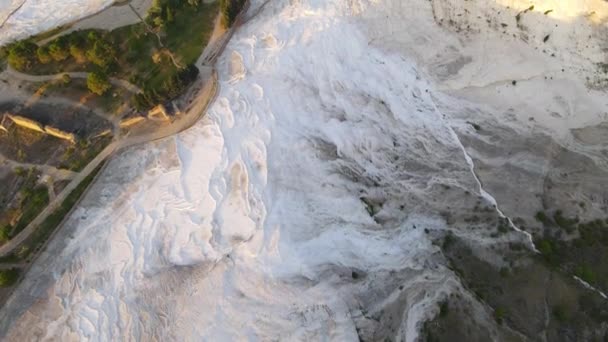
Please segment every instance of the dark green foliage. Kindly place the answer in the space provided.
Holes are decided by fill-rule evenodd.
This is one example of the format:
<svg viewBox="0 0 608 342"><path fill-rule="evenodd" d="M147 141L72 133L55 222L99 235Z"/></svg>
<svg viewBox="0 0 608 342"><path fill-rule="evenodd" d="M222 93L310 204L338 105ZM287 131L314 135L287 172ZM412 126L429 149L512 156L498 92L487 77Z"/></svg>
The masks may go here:
<svg viewBox="0 0 608 342"><path fill-rule="evenodd" d="M242 8L246 2L246 0L220 0L220 8L222 15L222 22L225 27L231 27Z"/></svg>
<svg viewBox="0 0 608 342"><path fill-rule="evenodd" d="M25 40L12 44L8 49L7 60L10 66L17 70L23 71L29 69L37 60L37 45L29 40Z"/></svg>
<svg viewBox="0 0 608 342"><path fill-rule="evenodd" d="M555 223L545 216L554 229L559 227L574 234L578 229L578 238L571 240L562 240L550 234L551 230L547 230L544 237L536 240L535 244L549 265L563 270L572 275L576 276L594 286L598 287L604 291L608 290L608 263L601 261L608 260L608 223L601 219L592 220L588 222L578 223L578 218L569 218L563 217L562 212L558 210L554 215Z"/></svg>
<svg viewBox="0 0 608 342"><path fill-rule="evenodd" d="M557 210L554 214L553 218L555 223L561 228L565 230L566 232L571 233L574 231L578 222L578 218L570 219L563 217L562 212L561 210Z"/></svg>
<svg viewBox="0 0 608 342"><path fill-rule="evenodd" d="M167 6L165 10L165 19L167 23L173 23L175 19L174 20L173 9L172 11L171 7Z"/></svg>
<svg viewBox="0 0 608 342"><path fill-rule="evenodd" d="M587 292L578 298L578 306L582 309L594 319L599 322L608 322L608 307L603 300L599 305L595 299L597 295L591 292Z"/></svg>
<svg viewBox="0 0 608 342"><path fill-rule="evenodd" d="M19 232L27 226L43 209L49 202L48 192L47 188L43 186L35 187L25 186L21 191L22 198L21 207L22 214L14 229L15 234ZM30 177L34 177L33 173Z"/></svg>
<svg viewBox="0 0 608 342"><path fill-rule="evenodd" d="M575 275L577 276L586 282L592 284L596 282L597 278L595 273L589 265L580 265L575 268Z"/></svg>
<svg viewBox="0 0 608 342"><path fill-rule="evenodd" d="M5 242L9 240L10 238L10 233L13 228L11 225L7 224L0 226L0 242Z"/></svg>
<svg viewBox="0 0 608 342"><path fill-rule="evenodd" d="M158 104L171 100L175 98L197 78L199 72L198 68L193 65L190 65L164 82L160 90L152 89L147 87L142 94L136 94L132 99L137 110L146 110L155 106Z"/></svg>
<svg viewBox="0 0 608 342"><path fill-rule="evenodd" d="M496 307L494 313L494 317L498 323L502 323L506 316L506 311L505 309L501 307Z"/></svg>
<svg viewBox="0 0 608 342"><path fill-rule="evenodd" d="M108 42L104 40L98 40L92 45L94 46L85 53L89 61L101 67L106 67L114 61L116 57L116 49Z"/></svg>
<svg viewBox="0 0 608 342"><path fill-rule="evenodd" d="M553 223L551 220L544 212L540 211L535 215L536 220L537 220L545 225L545 226L552 225Z"/></svg>
<svg viewBox="0 0 608 342"><path fill-rule="evenodd" d="M110 84L108 76L104 73L100 72L90 72L87 77L87 86L90 91L98 95L102 95L111 88L111 84Z"/></svg>
<svg viewBox="0 0 608 342"><path fill-rule="evenodd" d="M561 323L567 322L569 319L569 314L568 310L565 306L561 305L558 305L553 308L552 312L554 317Z"/></svg>
<svg viewBox="0 0 608 342"><path fill-rule="evenodd" d="M18 269L12 269L8 270L0 270L0 287L5 287L13 285L19 277L19 273Z"/></svg>
<svg viewBox="0 0 608 342"><path fill-rule="evenodd" d="M62 77L62 81L64 84L68 84L71 83L71 78L69 74L63 74Z"/></svg>
<svg viewBox="0 0 608 342"><path fill-rule="evenodd" d="M69 47L67 43L67 40L60 37L49 44L48 49L50 56L56 61L62 61L66 59L70 56Z"/></svg>
<svg viewBox="0 0 608 342"><path fill-rule="evenodd" d="M50 63L53 59L50 54L47 47L45 46L39 46L37 50L37 55L39 62L45 64Z"/></svg>
<svg viewBox="0 0 608 342"><path fill-rule="evenodd" d="M70 41L69 50L71 55L77 62L82 63L87 61L86 50L87 41L78 35L74 35Z"/></svg>

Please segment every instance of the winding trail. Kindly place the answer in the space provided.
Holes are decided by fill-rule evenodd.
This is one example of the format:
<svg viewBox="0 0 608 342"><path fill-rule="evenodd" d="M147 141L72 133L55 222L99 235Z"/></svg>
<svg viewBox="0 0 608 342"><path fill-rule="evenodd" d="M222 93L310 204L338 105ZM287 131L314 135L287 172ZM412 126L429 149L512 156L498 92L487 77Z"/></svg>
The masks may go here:
<svg viewBox="0 0 608 342"><path fill-rule="evenodd" d="M50 177L55 180L70 180L75 179L78 173L70 170L64 169L60 169L50 165L44 164L38 164L24 163L20 162L10 159L6 158L4 155L0 154L0 164L5 164L13 168L18 167L22 167L26 169L33 168L40 170L42 174Z"/></svg>
<svg viewBox="0 0 608 342"><path fill-rule="evenodd" d="M24 81L33 82L44 82L57 80L61 80L65 75L69 75L71 78L75 78L86 79L89 73L85 72L67 72L49 75L33 75L20 72L7 65L5 72L16 79ZM111 76L109 80L112 85L122 87L133 93L143 93L142 89L131 83L125 80L112 77Z"/></svg>

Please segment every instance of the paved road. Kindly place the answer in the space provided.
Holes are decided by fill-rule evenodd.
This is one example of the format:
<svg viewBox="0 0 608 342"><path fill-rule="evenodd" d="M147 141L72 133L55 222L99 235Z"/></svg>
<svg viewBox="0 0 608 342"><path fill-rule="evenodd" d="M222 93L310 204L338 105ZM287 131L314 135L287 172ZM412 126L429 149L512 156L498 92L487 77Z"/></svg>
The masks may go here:
<svg viewBox="0 0 608 342"><path fill-rule="evenodd" d="M72 78L77 78L86 79L89 74L86 72L66 72L57 74L49 75L36 75L26 74L18 71L7 65L5 72L9 75L17 79L30 82L43 82L55 80L61 80L63 76L67 74ZM141 93L142 91L140 88L125 80L120 79L111 77L109 80L111 84L117 86L122 87L133 93Z"/></svg>

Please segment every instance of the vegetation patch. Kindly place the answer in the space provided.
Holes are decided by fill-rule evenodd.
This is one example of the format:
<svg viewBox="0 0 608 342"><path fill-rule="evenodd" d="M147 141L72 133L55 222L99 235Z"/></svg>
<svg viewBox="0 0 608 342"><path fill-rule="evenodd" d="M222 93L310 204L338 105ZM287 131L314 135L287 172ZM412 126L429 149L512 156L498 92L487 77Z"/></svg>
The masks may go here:
<svg viewBox="0 0 608 342"><path fill-rule="evenodd" d="M551 266L564 271L569 274L574 275L603 291L608 291L608 262L600 262L608 259L608 219L598 219L580 223L578 218L565 218L561 210L556 210L551 220L546 213L538 212L537 217L544 227L544 233L542 237L536 237L535 242L545 261ZM562 239L562 232L575 236L569 239Z"/></svg>
<svg viewBox="0 0 608 342"><path fill-rule="evenodd" d="M5 191L11 192L7 198L3 198L3 200L0 216L0 242L5 242L13 237L26 227L46 206L49 203L48 190L44 185L38 185L38 178L40 175L34 168L26 169L19 167L14 170L17 179L12 181L16 183L17 191L8 187Z"/></svg>
<svg viewBox="0 0 608 342"><path fill-rule="evenodd" d="M601 328L608 318L608 308L604 299L595 293L583 287L568 275L549 267L526 251L501 250L500 255L509 261L506 266L499 267L478 256L462 238L454 236L450 244L441 247L453 270L470 293L475 294L478 301L485 304L487 317L494 319L496 329L506 334L513 330L531 340L545 333L549 341L559 340L564 330L587 334L589 340L601 340L606 332ZM490 340L485 337L487 322L483 320L476 323L473 314L461 311L468 305L451 297L447 315L438 315L426 325L428 334L438 341L451 341ZM505 337L497 340L512 340ZM470 325L463 330L462 325ZM475 338L472 334L480 336Z"/></svg>
<svg viewBox="0 0 608 342"><path fill-rule="evenodd" d="M14 269L4 270L0 270L0 287L8 287L12 285L18 280L19 276L20 273L18 269L12 268Z"/></svg>
<svg viewBox="0 0 608 342"><path fill-rule="evenodd" d="M222 24L226 27L232 26L236 18L246 2L246 0L220 0L220 5L222 16Z"/></svg>
<svg viewBox="0 0 608 342"><path fill-rule="evenodd" d="M74 206L94 179L98 172L103 166L103 164L99 166L76 187L66 198L63 202L36 230L17 250L17 251L5 257L2 261L31 261L30 258L33 254L41 249L44 244Z"/></svg>
<svg viewBox="0 0 608 342"><path fill-rule="evenodd" d="M147 109L155 105L172 99L181 93L196 77L197 68L193 66L209 40L214 26L214 20L218 10L217 2L206 4L199 0L182 1L178 0L154 0L154 1L144 22L110 31L90 30L79 30L57 38L44 45L38 46L33 39L22 40L6 47L6 57L9 64L16 70L33 74L56 74L66 72L88 72L87 84L92 93L103 95L110 89L109 77L127 80L143 89L144 93L136 99L135 104L140 110Z"/></svg>

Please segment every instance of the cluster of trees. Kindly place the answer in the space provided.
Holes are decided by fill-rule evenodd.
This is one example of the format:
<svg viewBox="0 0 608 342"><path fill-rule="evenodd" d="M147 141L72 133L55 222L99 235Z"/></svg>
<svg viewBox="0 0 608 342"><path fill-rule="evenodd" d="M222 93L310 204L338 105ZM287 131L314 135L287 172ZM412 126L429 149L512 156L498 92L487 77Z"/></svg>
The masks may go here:
<svg viewBox="0 0 608 342"><path fill-rule="evenodd" d="M9 240L10 240L10 232L12 231L13 227L9 224L2 224L4 225L0 225L0 243L4 243Z"/></svg>
<svg viewBox="0 0 608 342"><path fill-rule="evenodd" d="M159 30L164 30L167 24L171 23L175 20L174 17L175 5L170 1L164 0L154 0L152 5L148 12L146 20L148 24L154 27Z"/></svg>
<svg viewBox="0 0 608 342"><path fill-rule="evenodd" d="M84 63L89 62L105 69L115 61L116 57L116 50L112 43L104 39L96 31L91 31L85 36L79 32L74 33L68 36L59 37L48 44L39 46L30 40L25 40L17 42L8 47L7 61L15 70L26 71L38 63L45 64L65 61L71 57L78 63Z"/></svg>
<svg viewBox="0 0 608 342"><path fill-rule="evenodd" d="M167 25L175 21L175 14L180 8L186 4L192 7L197 7L201 4L202 0L189 0L185 1L177 0L154 0L147 14L146 20L149 25L160 31L164 30Z"/></svg>
<svg viewBox="0 0 608 342"><path fill-rule="evenodd" d="M10 66L17 70L26 70L28 69L37 62L37 58L36 53L38 46L30 40L24 40L15 43L8 47L7 60Z"/></svg>
<svg viewBox="0 0 608 342"><path fill-rule="evenodd" d="M193 65L189 65L189 66L181 70L165 81L160 89L145 88L143 93L135 95L133 99L133 102L137 110L146 110L153 107L158 104L171 100L180 95L182 91L188 87L197 77L199 72L198 68Z"/></svg>
<svg viewBox="0 0 608 342"><path fill-rule="evenodd" d="M222 22L225 27L230 27L234 22L236 18L245 4L247 0L220 0L220 7L222 15Z"/></svg>

